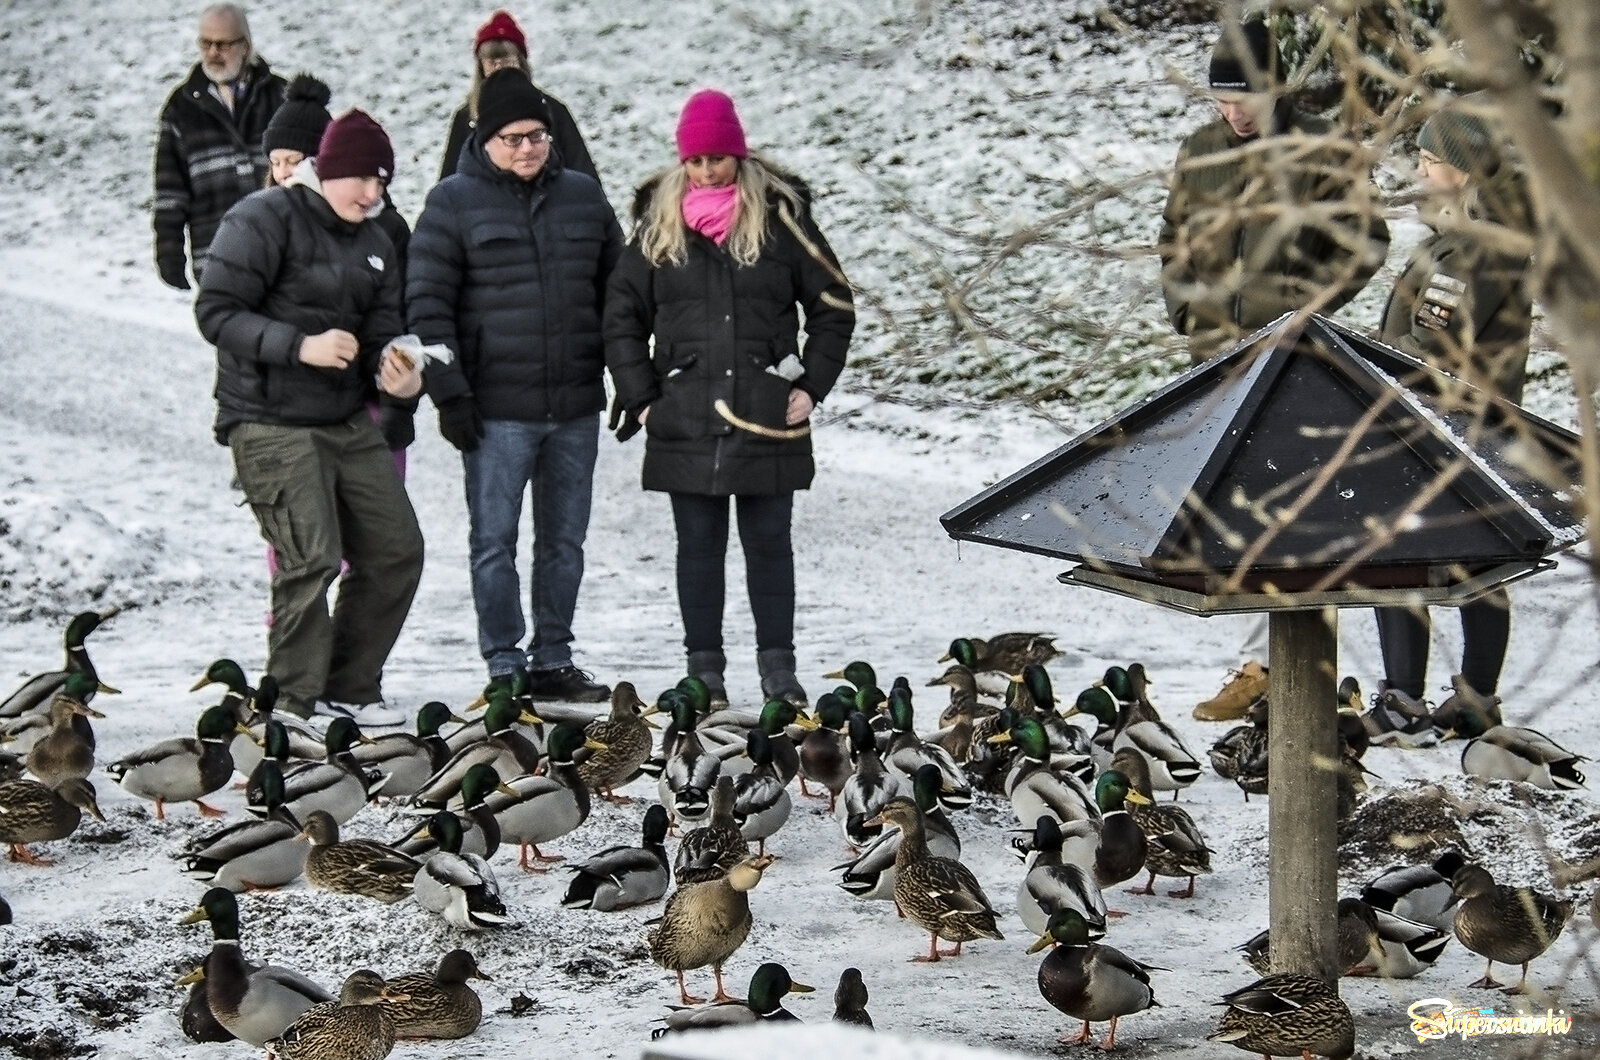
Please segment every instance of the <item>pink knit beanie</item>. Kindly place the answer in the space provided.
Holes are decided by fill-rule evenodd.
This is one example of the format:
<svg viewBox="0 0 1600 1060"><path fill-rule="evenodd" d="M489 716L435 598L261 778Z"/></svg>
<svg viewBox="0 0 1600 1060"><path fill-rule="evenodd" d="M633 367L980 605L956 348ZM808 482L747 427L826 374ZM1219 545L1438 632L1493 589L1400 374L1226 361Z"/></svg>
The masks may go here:
<svg viewBox="0 0 1600 1060"><path fill-rule="evenodd" d="M730 97L718 91L707 89L693 94L684 105L676 130L676 141L680 161L700 155L719 155L746 158L748 154L744 132Z"/></svg>

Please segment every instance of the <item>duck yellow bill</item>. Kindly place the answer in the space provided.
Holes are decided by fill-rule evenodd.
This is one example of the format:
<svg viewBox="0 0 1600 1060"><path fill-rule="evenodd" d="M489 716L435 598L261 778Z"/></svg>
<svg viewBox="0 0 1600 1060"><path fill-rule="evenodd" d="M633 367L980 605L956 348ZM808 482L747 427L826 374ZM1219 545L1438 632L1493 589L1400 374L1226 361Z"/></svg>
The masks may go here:
<svg viewBox="0 0 1600 1060"><path fill-rule="evenodd" d="M113 695L120 694L120 690L101 681L97 685L97 691L100 693Z"/></svg>
<svg viewBox="0 0 1600 1060"><path fill-rule="evenodd" d="M584 743L584 747L596 751L602 751L607 750L609 745L595 739L586 737Z"/></svg>
<svg viewBox="0 0 1600 1060"><path fill-rule="evenodd" d="M204 907L197 906L182 918L178 923L185 925L198 923L207 919L208 915Z"/></svg>
<svg viewBox="0 0 1600 1060"><path fill-rule="evenodd" d="M195 692L203 689L215 682L212 678L206 675L202 675L189 689L190 692ZM104 691L103 685L99 690Z"/></svg>
<svg viewBox="0 0 1600 1060"><path fill-rule="evenodd" d="M1047 948L1055 943L1054 937L1047 933L1038 939L1028 948L1027 953L1032 954Z"/></svg>
<svg viewBox="0 0 1600 1060"><path fill-rule="evenodd" d="M815 991L815 987L792 981L788 991L790 993L809 993Z"/></svg>
<svg viewBox="0 0 1600 1060"><path fill-rule="evenodd" d="M986 742L993 745L1012 743L1011 733L1008 731L994 734L987 738Z"/></svg>
<svg viewBox="0 0 1600 1060"><path fill-rule="evenodd" d="M1152 800L1146 797L1139 792L1134 790L1129 790L1125 797L1127 801L1132 802L1138 805L1152 805Z"/></svg>
<svg viewBox="0 0 1600 1060"><path fill-rule="evenodd" d="M522 710L519 714L518 721L524 724L533 725L544 725L545 721L540 717L527 710Z"/></svg>
<svg viewBox="0 0 1600 1060"><path fill-rule="evenodd" d="M486 696L480 694L477 698L465 707L464 711L469 713L473 711L481 709L487 706L488 700Z"/></svg>
<svg viewBox="0 0 1600 1060"><path fill-rule="evenodd" d="M189 986L204 981L206 977L203 967L198 967L176 980L176 986Z"/></svg>

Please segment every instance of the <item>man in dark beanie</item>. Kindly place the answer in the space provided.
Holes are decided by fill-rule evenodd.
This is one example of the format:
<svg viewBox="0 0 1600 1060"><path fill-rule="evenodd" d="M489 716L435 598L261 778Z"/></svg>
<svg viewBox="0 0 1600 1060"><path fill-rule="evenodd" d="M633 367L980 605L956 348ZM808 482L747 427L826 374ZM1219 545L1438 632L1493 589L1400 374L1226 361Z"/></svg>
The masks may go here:
<svg viewBox="0 0 1600 1060"><path fill-rule="evenodd" d="M162 105L154 163L153 225L155 261L162 281L175 289L188 290L190 263L197 280L203 272L209 245L224 214L239 200L262 187L268 170L261 139L269 121L284 99L285 84L254 51L244 10L234 3L209 5L200 16L197 37L200 59Z"/></svg>
<svg viewBox="0 0 1600 1060"><path fill-rule="evenodd" d="M1371 187L1371 163L1361 145L1337 133L1328 121L1296 110L1283 88L1281 56L1267 25L1257 20L1224 27L1210 60L1208 81L1220 115L1187 137L1180 146L1159 237L1163 290L1170 321L1187 340L1192 361L1198 364L1289 312L1335 313L1362 289L1385 258L1390 235ZM1242 719L1250 703L1266 693L1266 621L1251 624L1239 667L1217 695L1194 708L1200 720Z"/></svg>
<svg viewBox="0 0 1600 1060"><path fill-rule="evenodd" d="M479 126L461 153L461 166L431 191L410 243L406 300L408 326L427 344L444 344L455 354L450 364L429 364L426 387L438 410L441 435L462 453L470 526L470 564L481 652L492 680L527 672L535 699L600 702L611 691L572 663L572 626L581 582L604 390L600 314L606 282L621 250L621 228L595 179L566 169L551 150L550 109L519 69L501 69L484 80L478 101ZM520 598L517 547L524 495L533 495L532 637Z"/></svg>

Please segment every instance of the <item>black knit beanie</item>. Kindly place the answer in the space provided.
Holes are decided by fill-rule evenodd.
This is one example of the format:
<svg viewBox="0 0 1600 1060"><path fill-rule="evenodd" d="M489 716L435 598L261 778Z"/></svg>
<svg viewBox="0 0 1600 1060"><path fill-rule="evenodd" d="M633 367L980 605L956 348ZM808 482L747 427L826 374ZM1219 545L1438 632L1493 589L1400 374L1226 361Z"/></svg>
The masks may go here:
<svg viewBox="0 0 1600 1060"><path fill-rule="evenodd" d="M1214 47L1209 67L1209 83L1212 90L1220 92L1266 92L1281 82L1282 59L1276 42L1266 24L1257 18L1242 23L1239 27L1250 61L1247 65L1235 49L1232 34L1225 31Z"/></svg>
<svg viewBox="0 0 1600 1060"><path fill-rule="evenodd" d="M479 88L476 133L479 144L484 143L507 125L520 120L538 120L548 130L551 125L551 115L544 97L532 84L522 70L515 68L504 68L493 72Z"/></svg>
<svg viewBox="0 0 1600 1060"><path fill-rule="evenodd" d="M309 74L298 74L287 86L284 102L274 114L263 135L263 152L269 155L275 150L294 150L306 156L315 156L323 133L332 118L326 107L332 97L329 87Z"/></svg>

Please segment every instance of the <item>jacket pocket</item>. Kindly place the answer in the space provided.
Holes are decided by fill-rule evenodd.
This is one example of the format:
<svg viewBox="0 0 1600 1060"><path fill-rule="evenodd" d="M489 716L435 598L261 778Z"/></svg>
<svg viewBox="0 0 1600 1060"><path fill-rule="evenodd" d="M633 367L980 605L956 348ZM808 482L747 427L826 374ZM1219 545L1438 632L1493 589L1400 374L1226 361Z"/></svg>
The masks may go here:
<svg viewBox="0 0 1600 1060"><path fill-rule="evenodd" d="M683 441L705 437L709 432L712 397L711 379L698 353L681 345L670 345L658 362L659 370L664 369L659 379L660 395L651 406L645 427L648 436L666 441Z"/></svg>
<svg viewBox="0 0 1600 1060"><path fill-rule="evenodd" d="M498 243L512 242L526 238L525 230L518 225L502 222L487 222L471 226L468 232L468 238L471 246L483 246Z"/></svg>
<svg viewBox="0 0 1600 1060"><path fill-rule="evenodd" d="M735 410L742 417L760 425L781 429L786 427L788 400L793 383L778 372L787 354L781 343L740 343L739 378L735 390L737 399Z"/></svg>

